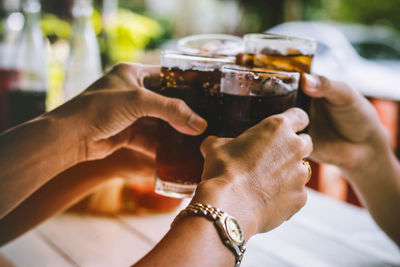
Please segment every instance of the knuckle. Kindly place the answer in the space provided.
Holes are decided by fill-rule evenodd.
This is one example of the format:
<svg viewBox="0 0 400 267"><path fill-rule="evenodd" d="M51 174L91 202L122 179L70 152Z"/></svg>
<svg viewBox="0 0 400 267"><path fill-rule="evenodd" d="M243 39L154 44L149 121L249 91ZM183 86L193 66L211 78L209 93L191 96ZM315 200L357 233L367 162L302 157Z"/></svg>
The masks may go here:
<svg viewBox="0 0 400 267"><path fill-rule="evenodd" d="M295 149L296 147L299 152L299 153L303 153L306 149L307 145L306 141L302 138L296 135L295 135L292 141L293 146Z"/></svg>
<svg viewBox="0 0 400 267"><path fill-rule="evenodd" d="M305 122L309 123L309 118L308 114L305 111L300 108L294 107L296 108L292 108L292 110L296 113L297 117L297 119L301 120Z"/></svg>
<svg viewBox="0 0 400 267"><path fill-rule="evenodd" d="M263 123L265 127L269 129L276 130L288 124L287 118L285 116L278 114L280 115L274 115L266 119L265 119Z"/></svg>
<svg viewBox="0 0 400 267"><path fill-rule="evenodd" d="M118 63L114 65L111 70L112 73L118 73L125 72L127 70L131 68L131 66L127 63Z"/></svg>
<svg viewBox="0 0 400 267"><path fill-rule="evenodd" d="M322 90L326 90L331 88L330 80L324 76L320 75L317 76L318 85Z"/></svg>
<svg viewBox="0 0 400 267"><path fill-rule="evenodd" d="M205 138L201 144L201 149L205 152L211 149L214 149L215 147L215 142L217 138L214 136L209 136Z"/></svg>
<svg viewBox="0 0 400 267"><path fill-rule="evenodd" d="M342 81L335 81L333 82L337 84L335 85L341 88L343 88L348 91L352 93L355 93L356 91L347 85L348 84ZM326 78L324 79L326 79L329 86L331 87L333 86L331 81Z"/></svg>
<svg viewBox="0 0 400 267"><path fill-rule="evenodd" d="M179 99L171 99L169 103L169 108L170 108L175 112L178 114L180 114L186 112L188 108L186 104L183 100Z"/></svg>
<svg viewBox="0 0 400 267"><path fill-rule="evenodd" d="M143 97L145 96L145 92L144 91L139 89L134 89L136 90L130 90L128 94L129 102L134 102L141 103L146 101L142 101Z"/></svg>
<svg viewBox="0 0 400 267"><path fill-rule="evenodd" d="M312 144L310 139L301 137L297 135L293 135L293 138L291 138L290 145L290 147L294 154L296 158L300 158L300 159L305 157L310 153L312 152Z"/></svg>

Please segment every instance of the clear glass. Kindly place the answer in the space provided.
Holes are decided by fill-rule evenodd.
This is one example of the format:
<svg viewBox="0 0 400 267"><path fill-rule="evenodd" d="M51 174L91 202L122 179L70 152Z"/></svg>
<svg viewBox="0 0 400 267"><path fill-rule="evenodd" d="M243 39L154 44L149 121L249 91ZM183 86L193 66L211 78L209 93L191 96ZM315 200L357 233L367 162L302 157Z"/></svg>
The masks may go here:
<svg viewBox="0 0 400 267"><path fill-rule="evenodd" d="M180 198L192 196L197 185L200 181L203 167L203 159L200 152L199 146L203 139L208 135L213 134L217 134L218 126L218 121L215 114L218 103L221 73L219 68L228 63L234 63L235 57L210 57L187 54L180 52L166 51L161 54L161 67L162 65L160 94L171 97L180 98L197 113L208 121L208 127L205 133L199 136L191 136L183 134L175 130L167 122L161 122L159 125L160 142L156 154L156 178L155 191L160 194Z"/></svg>
<svg viewBox="0 0 400 267"><path fill-rule="evenodd" d="M182 200L180 199L163 196L154 192L155 184L155 178L154 180L155 170L153 175L143 172L143 176L136 174L125 178L125 183L122 194L123 204L122 206L123 212L132 213L154 213L169 212L177 208L180 204ZM156 143L159 140L158 133L158 127L159 119L148 117L142 117L136 121L132 127L132 131L135 136L151 136ZM150 163L140 159L148 164ZM154 163L151 159L151 165ZM143 163L144 167L148 165ZM121 160L125 160L121 156Z"/></svg>
<svg viewBox="0 0 400 267"><path fill-rule="evenodd" d="M40 25L40 16L41 6L38 0L26 0L23 4L23 10L25 17L25 22L18 48L17 63L17 68L21 73L21 77L18 90L29 91L45 92L47 87L47 65L44 39Z"/></svg>
<svg viewBox="0 0 400 267"><path fill-rule="evenodd" d="M101 76L102 72L101 65L100 52L95 33L93 27L90 22L90 17L93 11L90 0L77 0L74 5L73 9L74 21L72 34L72 38L70 44L71 50L65 68L65 79L63 87L64 97L65 101L66 101L74 97L80 93Z"/></svg>
<svg viewBox="0 0 400 267"><path fill-rule="evenodd" d="M316 48L316 41L311 38L303 38L291 36L278 35L265 33L256 33L254 34L247 34L243 36L244 42L244 52L257 54L258 53L265 49L269 49L278 52L282 55L289 55L293 53L293 50L297 50L299 52L304 55L314 55Z"/></svg>
<svg viewBox="0 0 400 267"><path fill-rule="evenodd" d="M229 55L233 56L242 51L243 47L243 39L237 36L225 34L198 34L189 36L183 38L178 41L178 49L183 52L201 55Z"/></svg>
<svg viewBox="0 0 400 267"><path fill-rule="evenodd" d="M244 52L237 56L237 64L240 65L261 67L273 70L294 71L310 73L311 69L311 62L316 49L316 41L312 39L302 38L287 36L268 34L246 34L244 37Z"/></svg>
<svg viewBox="0 0 400 267"><path fill-rule="evenodd" d="M279 113L298 105L298 93L300 73L296 72L283 72L269 71L259 68L253 68L234 65L232 66L223 66L221 70L222 74L221 79L221 86L220 107L218 110L218 116L220 119L220 130L219 135L225 137L236 137L249 128L255 125L267 117Z"/></svg>

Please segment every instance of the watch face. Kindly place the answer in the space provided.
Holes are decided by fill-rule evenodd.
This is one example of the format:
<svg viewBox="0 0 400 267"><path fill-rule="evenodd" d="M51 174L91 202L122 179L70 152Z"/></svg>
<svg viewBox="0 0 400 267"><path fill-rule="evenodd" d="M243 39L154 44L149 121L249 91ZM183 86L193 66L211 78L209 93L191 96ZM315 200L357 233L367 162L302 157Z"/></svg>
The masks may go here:
<svg viewBox="0 0 400 267"><path fill-rule="evenodd" d="M240 245L243 244L244 240L243 232L242 231L237 221L232 217L228 217L226 220L226 227L230 238L236 243Z"/></svg>

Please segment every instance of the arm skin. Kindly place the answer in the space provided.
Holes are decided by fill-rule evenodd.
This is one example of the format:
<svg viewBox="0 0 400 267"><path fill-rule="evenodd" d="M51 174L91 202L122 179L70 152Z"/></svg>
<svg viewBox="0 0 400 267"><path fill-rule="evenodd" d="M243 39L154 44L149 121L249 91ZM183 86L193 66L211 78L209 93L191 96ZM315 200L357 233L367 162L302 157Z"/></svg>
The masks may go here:
<svg viewBox="0 0 400 267"><path fill-rule="evenodd" d="M372 216L384 232L400 246L400 164L391 148L388 135L380 121L374 108L363 96L351 88L342 83L330 80L324 77L305 75L303 81L303 86L305 93L314 98L312 104L310 134L313 139L315 148L311 156L314 160L335 165L339 167L345 176L355 187Z"/></svg>
<svg viewBox="0 0 400 267"><path fill-rule="evenodd" d="M144 84L150 84L160 77L160 67L128 64L119 64L80 95L56 109L35 119L10 130L0 135L0 223L6 226L0 230L11 233L1 241L4 242L15 236L11 227L14 220L21 217L29 207L39 212L29 220L25 220L15 232L19 233L29 228L76 200L78 196L105 180L94 175L82 180L82 184L73 174L80 168L94 169L90 163L76 167L63 175L56 176L79 163L106 158L121 147L144 152L150 157L155 144L150 135L136 132L134 123L138 118L146 116L158 117L167 121L178 130L184 133L195 135L203 132L208 124L180 100L163 97L144 88ZM53 203L48 210L42 210L44 204ZM24 200L22 207L17 208Z"/></svg>
<svg viewBox="0 0 400 267"><path fill-rule="evenodd" d="M0 136L0 193L0 219L8 213L57 174L83 160L81 151L83 148L77 132L72 125L74 125L73 120L55 120L47 116L43 116L5 133Z"/></svg>
<svg viewBox="0 0 400 267"><path fill-rule="evenodd" d="M202 181L196 190L192 203L198 203L209 204L222 210L233 216L237 219L243 230L246 242L253 234L270 231L288 219L304 205L306 201L305 182L308 176L308 170L302 163L302 159L308 156L312 150L312 143L309 135L295 133L307 127L308 121L306 114L298 109L290 109L282 114L269 117L256 126L250 129L235 139L208 137L202 144L201 149L205 159ZM183 217L178 220L156 247L134 266L234 266L235 259L233 254L228 248L224 246L213 223L203 217Z"/></svg>
<svg viewBox="0 0 400 267"><path fill-rule="evenodd" d="M126 149L122 149L107 157L106 159L80 163L56 176L25 200L16 208L0 220L0 246L3 245L36 226L48 218L67 208L93 191L98 186L115 177L128 178L138 175L152 179L154 178L154 159L141 153Z"/></svg>
<svg viewBox="0 0 400 267"><path fill-rule="evenodd" d="M147 116L158 117L167 121L176 129L187 134L200 134L206 127L206 122L196 115L180 100L162 97L144 89L144 79L152 73L153 77L159 75L159 68L123 64L118 66L80 95L59 108L0 136L2 147L0 162L8 171L0 174L0 209L4 231L13 231L18 234L62 208L96 185L101 183L103 178L88 175L87 181L71 178L75 168L67 169L79 163L104 159L121 148L142 149L145 138L136 136L132 131L131 125L140 117ZM307 126L309 117L300 109L291 109L283 113L270 117L234 139L206 138L201 148L205 161L202 183L198 186L193 201L213 205L236 217L244 230L246 240L253 234L271 230L287 220L306 203L305 182L308 176L308 169L302 163L302 159L310 155L312 148L311 137L306 134L295 134ZM141 266L231 266L234 261L233 254L222 243L212 223L202 218L182 218L156 247L137 264ZM38 212L27 225L20 226L10 223L27 215L27 210ZM70 183L71 187L60 197L54 192ZM48 210L40 211L45 200L47 204L54 202ZM89 162L84 165L91 170Z"/></svg>

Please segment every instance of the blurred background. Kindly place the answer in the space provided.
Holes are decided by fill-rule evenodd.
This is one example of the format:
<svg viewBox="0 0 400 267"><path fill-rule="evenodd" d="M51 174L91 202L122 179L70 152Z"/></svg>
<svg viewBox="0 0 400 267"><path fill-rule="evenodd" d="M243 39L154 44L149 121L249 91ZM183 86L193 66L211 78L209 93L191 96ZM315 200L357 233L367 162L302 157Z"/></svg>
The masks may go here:
<svg viewBox="0 0 400 267"><path fill-rule="evenodd" d="M63 0L57 1L41 0L41 11L40 24L45 40L50 92L60 91L66 77L73 67L67 63L72 54L81 61L74 65L80 65L89 58L93 66L100 63L102 72L116 62L122 61L158 63L158 49L174 45L174 40L188 35L200 33L225 33L237 35L252 32L274 31L280 33L311 36L319 41L319 49L317 54L325 54L328 47L337 60L340 50L346 60L353 55L400 71L400 18L399 14L400 6L397 0L370 1L354 0L350 1L342 0L284 0L280 1L268 0L168 0ZM3 49L6 42L10 43L22 32L25 19L23 11L24 2L36 2L28 0L2 0L0 13L1 17L0 35ZM275 29L274 26L290 21L316 22L312 24L288 25ZM63 97L50 94L49 108L61 103ZM0 52L2 67L13 64L4 59L10 54L5 48ZM319 73L330 72L335 67L339 70L341 66L319 67ZM87 24L78 21L83 17L89 19ZM84 58L75 55L82 52Z"/></svg>
<svg viewBox="0 0 400 267"><path fill-rule="evenodd" d="M281 0L125 0L28 0L1 0L0 21L0 92L6 88L15 86L13 80L22 70L22 66L31 66L28 84L35 84L47 91L46 106L47 110L54 108L83 90L109 67L119 61L150 63L155 64L159 62L159 50L175 46L177 38L200 33L223 33L241 36L246 33L267 31L284 34L313 37L317 40L318 46L313 65L313 71L347 82L368 97L377 109L392 138L393 148L397 149L398 138L400 87L400 5L398 0ZM333 166L317 166L310 186L334 197L360 206L356 195ZM25 49L26 55L37 55L21 57L21 49ZM23 88L27 84L21 83L18 88Z"/></svg>

